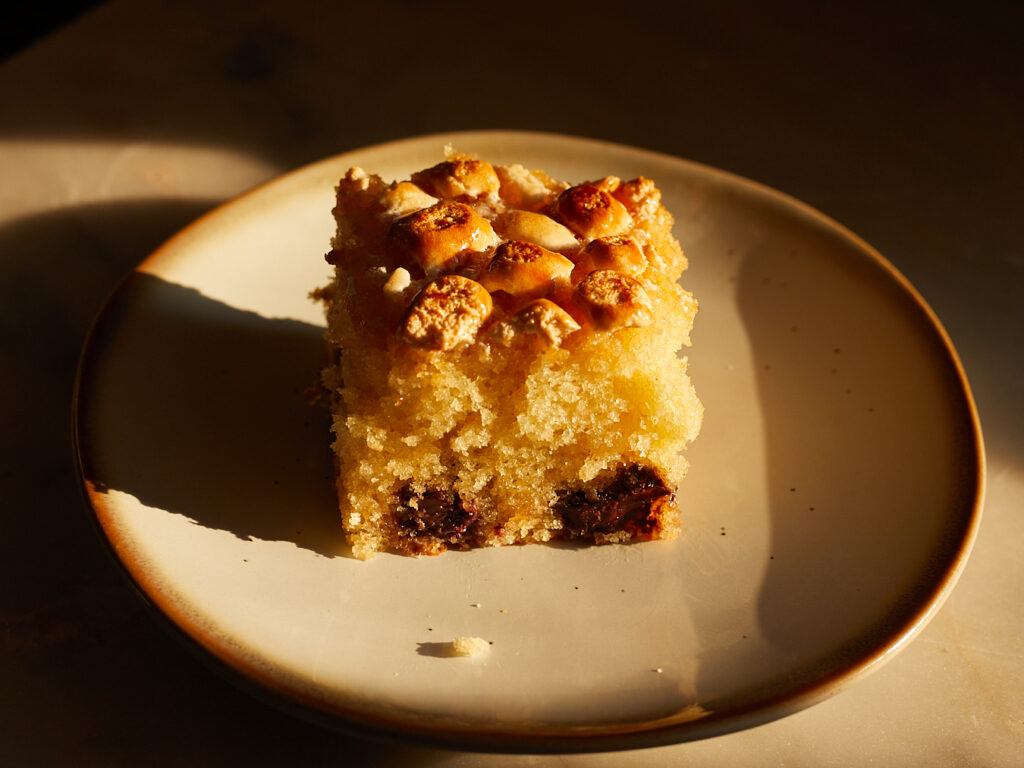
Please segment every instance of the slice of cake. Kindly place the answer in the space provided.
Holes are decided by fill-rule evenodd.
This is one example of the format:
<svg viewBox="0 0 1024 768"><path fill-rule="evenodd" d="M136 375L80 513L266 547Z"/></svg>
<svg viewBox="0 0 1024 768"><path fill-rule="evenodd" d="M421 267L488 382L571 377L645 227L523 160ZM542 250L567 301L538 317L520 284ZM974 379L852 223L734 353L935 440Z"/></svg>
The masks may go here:
<svg viewBox="0 0 1024 768"><path fill-rule="evenodd" d="M353 167L337 185L336 230L327 259L336 268L333 281L314 295L326 303L328 343L335 362L323 372L322 384L331 406L341 517L355 556L366 559L383 550L407 554L437 554L447 549L575 539L603 543L675 537L680 527L675 491L686 471L683 447L699 433L702 411L679 351L688 341L698 303L677 282L687 263L653 181L610 177L571 186L519 165L497 166L462 155L450 155L446 161L394 183Z"/></svg>

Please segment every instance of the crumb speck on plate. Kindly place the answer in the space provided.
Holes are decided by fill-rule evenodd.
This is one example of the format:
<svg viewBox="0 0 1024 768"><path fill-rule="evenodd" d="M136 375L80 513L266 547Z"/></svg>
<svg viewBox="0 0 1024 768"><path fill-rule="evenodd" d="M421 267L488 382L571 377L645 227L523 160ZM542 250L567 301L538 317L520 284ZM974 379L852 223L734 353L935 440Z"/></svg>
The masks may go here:
<svg viewBox="0 0 1024 768"><path fill-rule="evenodd" d="M489 650L490 644L487 640L479 637L457 637L452 641L451 646L452 655L465 657L481 655Z"/></svg>

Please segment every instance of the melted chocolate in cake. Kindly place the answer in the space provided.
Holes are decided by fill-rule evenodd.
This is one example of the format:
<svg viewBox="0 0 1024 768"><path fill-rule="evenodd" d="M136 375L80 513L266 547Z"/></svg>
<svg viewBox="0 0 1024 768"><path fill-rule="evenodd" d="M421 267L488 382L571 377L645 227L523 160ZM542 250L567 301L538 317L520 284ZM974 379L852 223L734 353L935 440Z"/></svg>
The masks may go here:
<svg viewBox="0 0 1024 768"><path fill-rule="evenodd" d="M647 466L632 465L622 469L610 483L602 488L591 488L562 492L554 506L555 511L562 519L565 533L570 539L594 534L626 531L638 536L648 536L656 531L658 524L658 510L662 504L671 502L674 494L657 471Z"/></svg>
<svg viewBox="0 0 1024 768"><path fill-rule="evenodd" d="M459 493L444 492L435 490L418 493L406 486L397 494L396 517L400 535L413 538L429 538L455 544L461 541L478 515L476 505L471 501L463 501Z"/></svg>

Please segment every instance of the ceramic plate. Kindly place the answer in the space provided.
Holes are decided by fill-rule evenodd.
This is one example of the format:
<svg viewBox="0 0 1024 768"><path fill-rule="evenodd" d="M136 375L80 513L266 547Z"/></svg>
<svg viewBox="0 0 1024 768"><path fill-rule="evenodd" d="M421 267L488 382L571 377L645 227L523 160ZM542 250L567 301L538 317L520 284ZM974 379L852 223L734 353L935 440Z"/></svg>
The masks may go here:
<svg viewBox="0 0 1024 768"><path fill-rule="evenodd" d="M920 296L880 255L842 227L786 196L723 172L651 152L562 136L490 132L424 137L352 152L294 172L218 209L177 236L132 273L102 313L84 353L76 402L77 442L84 487L102 531L141 592L187 639L235 680L287 707L325 723L442 745L491 750L578 751L649 746L712 736L778 718L829 696L886 660L926 623L952 587L965 561L978 523L983 477L982 442L969 390L951 344ZM609 174L656 179L692 266L683 281L701 301L689 366L707 413L680 498L686 527L678 541L607 547L526 546L413 559L387 555L359 562L346 551L333 497L326 417L304 397L323 360L320 311L306 295L325 280L333 184L353 164L395 179L440 160L446 143L499 163L521 162L574 182ZM490 640L490 652L473 658L448 658L445 645L460 635Z"/></svg>

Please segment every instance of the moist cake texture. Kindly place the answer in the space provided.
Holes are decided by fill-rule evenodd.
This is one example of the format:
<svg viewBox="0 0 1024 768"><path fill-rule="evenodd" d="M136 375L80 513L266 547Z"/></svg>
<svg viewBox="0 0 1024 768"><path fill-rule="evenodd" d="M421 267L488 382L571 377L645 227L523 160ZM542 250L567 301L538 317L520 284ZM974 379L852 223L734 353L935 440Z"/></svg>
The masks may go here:
<svg viewBox="0 0 1024 768"><path fill-rule="evenodd" d="M687 375L682 347L687 345L698 303L678 282L687 264L654 181L640 177L625 182L612 176L572 185L519 165L502 166L451 153L446 160L405 180L389 181L352 167L337 186L336 230L327 259L336 269L331 283L313 294L325 303L332 360L320 380L332 411L338 497L343 525L356 557L368 558L380 551L435 555L445 550L557 540L604 542L672 538L681 530L675 492L687 470L683 449L699 432L703 410Z"/></svg>

